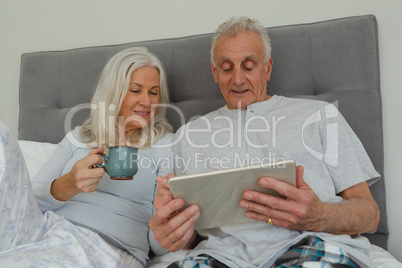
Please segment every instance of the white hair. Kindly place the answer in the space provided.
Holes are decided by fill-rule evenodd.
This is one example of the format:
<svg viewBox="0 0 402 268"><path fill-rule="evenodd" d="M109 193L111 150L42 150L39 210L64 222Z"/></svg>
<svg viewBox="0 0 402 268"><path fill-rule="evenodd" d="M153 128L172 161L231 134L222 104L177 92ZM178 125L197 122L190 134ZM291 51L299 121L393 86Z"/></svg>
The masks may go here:
<svg viewBox="0 0 402 268"><path fill-rule="evenodd" d="M173 129L165 117L167 108L169 101L168 89L165 70L161 61L144 47L133 47L124 50L114 55L105 66L100 77L90 104L99 109L91 109L91 113L89 117L82 126L80 133L81 140L92 145L90 147L97 147L101 146L108 148L111 142L115 142L116 131L117 121L123 100L128 90L132 73L137 69L144 66L151 66L156 68L159 74L160 84L160 102L154 117L149 124L136 133L134 137L144 139L141 148L146 148L152 146L156 141L167 133L173 131Z"/></svg>
<svg viewBox="0 0 402 268"><path fill-rule="evenodd" d="M213 66L215 66L214 55L214 49L217 40L220 36L224 34L235 37L242 32L251 31L257 34L261 39L265 48L265 58L264 62L268 62L271 57L271 48L270 39L265 28L257 21L245 16L235 16L230 18L219 26L215 32L211 42L210 60Z"/></svg>

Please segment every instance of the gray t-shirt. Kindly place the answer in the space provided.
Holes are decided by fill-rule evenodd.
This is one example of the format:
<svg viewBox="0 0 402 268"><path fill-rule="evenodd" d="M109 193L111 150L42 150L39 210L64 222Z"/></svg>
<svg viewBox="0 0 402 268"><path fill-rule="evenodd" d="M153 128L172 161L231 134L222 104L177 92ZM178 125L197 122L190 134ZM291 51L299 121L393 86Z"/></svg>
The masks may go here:
<svg viewBox="0 0 402 268"><path fill-rule="evenodd" d="M91 149L86 144L78 142L77 138L80 128L76 128L63 139L48 162L44 166L33 181L33 186L40 209L45 212L50 210L76 224L87 228L96 232L109 242L129 252L144 264L148 258L149 248L148 232L149 234L148 222L153 213L153 200L156 188L156 177L173 173L172 154L170 145L173 135L169 133L156 142L152 148L138 150L138 171L132 180L111 180L106 172L93 193L80 193L67 202L62 202L54 199L50 192L51 183L56 179L69 172L76 162L87 156Z"/></svg>
<svg viewBox="0 0 402 268"><path fill-rule="evenodd" d="M361 143L335 106L326 102L291 98L274 95L269 100L250 105L244 110L230 110L226 106L188 123L180 128L173 139L177 144L173 147L176 171L176 175L192 174L220 169L237 167L284 159L294 159L298 165L304 166L304 179L323 202L334 203L343 200L337 194L350 187L365 181L370 184L380 177L374 168ZM197 246L190 254L192 256L204 253L210 254L230 267L267 267L290 246L294 244L309 233L295 231L257 221L253 223L218 227L199 231L200 235L209 238ZM314 233L323 239L339 245L366 266L373 266L368 257L370 244L367 239L362 237L338 236L322 233Z"/></svg>

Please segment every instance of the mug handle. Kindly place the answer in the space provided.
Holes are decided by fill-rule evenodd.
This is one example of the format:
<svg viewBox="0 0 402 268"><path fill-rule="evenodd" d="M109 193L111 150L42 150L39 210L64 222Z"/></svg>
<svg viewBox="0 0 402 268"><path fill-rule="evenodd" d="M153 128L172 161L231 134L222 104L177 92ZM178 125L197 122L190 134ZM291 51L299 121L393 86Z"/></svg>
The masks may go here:
<svg viewBox="0 0 402 268"><path fill-rule="evenodd" d="M106 155L102 153L98 153L98 155L99 155L103 158L105 163L107 164L108 162L108 157ZM106 166L101 164L95 164L95 167L102 168L106 170Z"/></svg>

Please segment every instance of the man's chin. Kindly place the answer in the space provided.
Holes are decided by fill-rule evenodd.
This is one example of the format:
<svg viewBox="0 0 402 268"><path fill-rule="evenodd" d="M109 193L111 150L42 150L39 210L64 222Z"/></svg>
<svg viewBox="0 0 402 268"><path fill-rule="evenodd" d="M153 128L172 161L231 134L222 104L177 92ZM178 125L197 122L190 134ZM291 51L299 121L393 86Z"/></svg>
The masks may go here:
<svg viewBox="0 0 402 268"><path fill-rule="evenodd" d="M236 109L243 110L247 108L248 104L244 104L232 105L227 103L227 107L232 110Z"/></svg>
<svg viewBox="0 0 402 268"><path fill-rule="evenodd" d="M238 109L242 110L248 108L246 107L252 103L253 102L244 99L242 98L235 98L237 99L232 99L229 101L227 101L227 105L229 109Z"/></svg>

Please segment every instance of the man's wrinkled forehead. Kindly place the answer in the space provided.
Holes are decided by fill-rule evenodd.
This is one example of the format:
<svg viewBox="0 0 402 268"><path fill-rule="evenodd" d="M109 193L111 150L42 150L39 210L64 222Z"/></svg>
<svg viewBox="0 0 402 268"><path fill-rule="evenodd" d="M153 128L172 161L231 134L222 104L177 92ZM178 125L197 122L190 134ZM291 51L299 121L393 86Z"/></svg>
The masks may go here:
<svg viewBox="0 0 402 268"><path fill-rule="evenodd" d="M258 61L260 58L265 59L265 50L264 45L259 35L255 33L250 31L245 31L247 32L242 32L234 36L223 34L218 38L214 50L214 54L215 60L219 62L226 61L242 61L249 60Z"/></svg>

